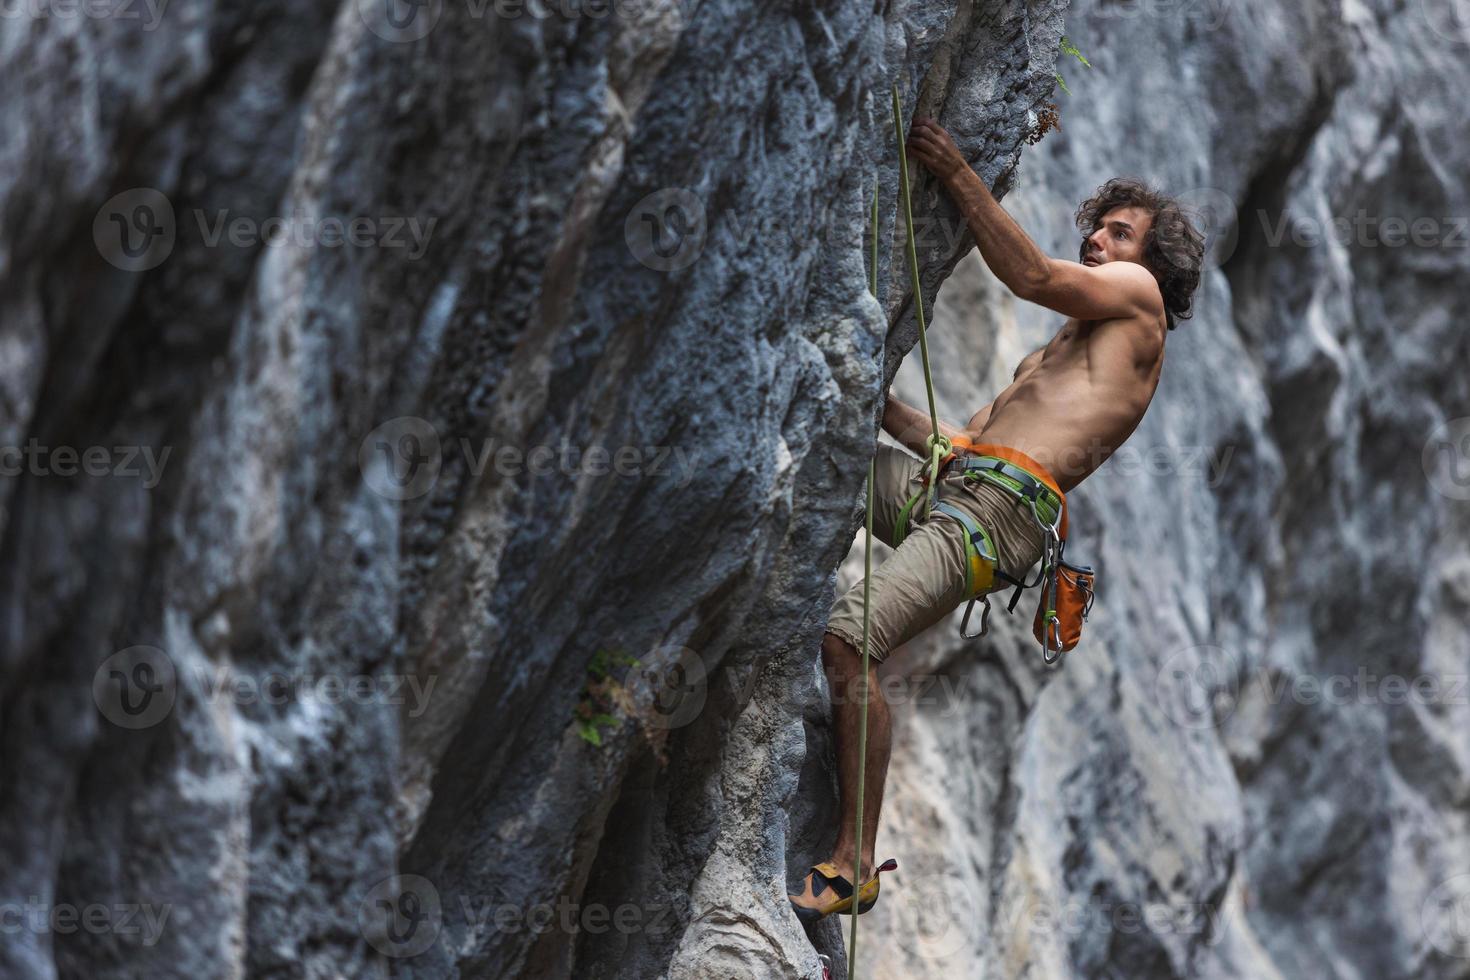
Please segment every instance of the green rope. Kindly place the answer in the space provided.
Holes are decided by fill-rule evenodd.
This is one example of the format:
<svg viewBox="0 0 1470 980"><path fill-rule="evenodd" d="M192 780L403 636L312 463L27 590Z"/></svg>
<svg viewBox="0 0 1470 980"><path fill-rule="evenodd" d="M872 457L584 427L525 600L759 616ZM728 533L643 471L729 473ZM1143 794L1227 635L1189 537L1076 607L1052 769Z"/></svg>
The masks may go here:
<svg viewBox="0 0 1470 980"><path fill-rule="evenodd" d="M876 477L876 460L870 457L866 503L861 691L862 703L858 735L860 764L856 790L854 897L849 943L849 963L848 980L856 980L857 948L862 879L863 829L869 693L870 636L870 607L874 497ZM906 224L907 254L918 326L922 360L932 431L926 442L930 457L929 494L926 498L925 517L929 516L942 458L952 450L951 442L940 433L928 347L910 199L903 119L897 84L892 93L894 122L898 145L900 168L900 187ZM872 233L870 291L876 301L878 294L879 226L878 187L876 181L870 214Z"/></svg>
<svg viewBox="0 0 1470 980"><path fill-rule="evenodd" d="M895 83L892 90L892 103L894 124L898 142L900 187L907 232L907 255L919 334L920 347L932 428L932 433L925 442L929 455L929 492L925 500L925 518L929 518L937 484L941 459L953 450L949 439L940 433L926 332L926 327L912 216L905 144L905 132L898 88Z"/></svg>
<svg viewBox="0 0 1470 980"><path fill-rule="evenodd" d="M865 533L865 562L862 651L862 706L859 729L859 746L860 766L858 775L855 838L854 902L850 934L848 980L855 980L860 896L862 884L861 866L867 737L869 648L870 621L869 616L873 529L874 491L876 476L875 458L870 458L867 486L867 499ZM878 277L878 187L875 181L875 192L871 206L872 241L872 265L870 281L870 290L876 301Z"/></svg>

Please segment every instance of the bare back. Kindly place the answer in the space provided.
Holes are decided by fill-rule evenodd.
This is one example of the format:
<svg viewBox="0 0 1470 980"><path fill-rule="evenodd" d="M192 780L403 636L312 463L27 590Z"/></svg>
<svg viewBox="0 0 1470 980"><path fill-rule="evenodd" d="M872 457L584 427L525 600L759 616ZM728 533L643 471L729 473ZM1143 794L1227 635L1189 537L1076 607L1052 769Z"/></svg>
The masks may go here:
<svg viewBox="0 0 1470 980"><path fill-rule="evenodd" d="M1069 318L1046 346L1023 359L1012 382L987 408L973 418L965 433L972 441L1005 445L1026 453L1049 470L1064 493L1071 490L1120 447L1141 421L1157 387L1162 369L1166 326L1162 315L1086 321Z"/></svg>

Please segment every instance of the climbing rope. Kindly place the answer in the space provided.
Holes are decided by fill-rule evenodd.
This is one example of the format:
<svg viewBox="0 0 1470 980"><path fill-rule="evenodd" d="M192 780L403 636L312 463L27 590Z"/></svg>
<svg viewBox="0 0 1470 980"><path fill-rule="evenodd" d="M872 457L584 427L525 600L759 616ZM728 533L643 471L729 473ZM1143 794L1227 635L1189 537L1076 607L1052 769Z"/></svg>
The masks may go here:
<svg viewBox="0 0 1470 980"><path fill-rule="evenodd" d="M856 787L854 901L849 941L849 961L848 980L856 980L860 896L862 887L863 821L867 751L867 728L869 697L870 617L874 496L876 477L875 459L870 458L867 484L865 528L862 663L860 676L861 708L858 737L860 763ZM900 191L905 219L907 254L919 333L922 363L932 430L925 443L929 454L930 491L925 504L925 517L929 516L941 462L952 450L951 442L940 433L928 347L911 207L902 111L897 84L892 89L893 115L900 161ZM870 216L872 234L870 291L876 301L878 297L879 226L878 185L876 181Z"/></svg>
<svg viewBox="0 0 1470 980"><path fill-rule="evenodd" d="M865 553L861 685L862 707L859 728L859 747L860 765L858 773L855 839L856 855L853 877L855 893L849 944L849 980L854 980L856 974L858 925L862 883L861 867L867 738L869 649L870 621L869 617L873 527L874 493L876 474L875 458L870 458L867 487L865 534ZM876 301L878 294L878 231L879 227L878 186L876 180L870 215L872 231L872 262L870 278L870 291Z"/></svg>
<svg viewBox="0 0 1470 980"><path fill-rule="evenodd" d="M925 499L925 518L929 518L935 494L941 462L952 450L951 441L940 433L926 332L926 326L912 218L903 118L898 87L896 83L892 89L892 105L894 124L898 143L900 192L906 224L906 247L916 318L919 329L919 339L932 431L926 440L926 449L929 455L929 491Z"/></svg>

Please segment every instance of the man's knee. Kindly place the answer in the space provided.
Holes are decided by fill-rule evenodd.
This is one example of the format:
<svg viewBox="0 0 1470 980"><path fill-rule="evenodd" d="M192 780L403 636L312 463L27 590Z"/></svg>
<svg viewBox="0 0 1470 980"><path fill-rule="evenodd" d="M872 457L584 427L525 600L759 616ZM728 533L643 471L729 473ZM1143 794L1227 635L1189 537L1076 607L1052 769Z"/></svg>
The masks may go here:
<svg viewBox="0 0 1470 980"><path fill-rule="evenodd" d="M840 635L832 632L826 632L823 637L822 646L823 664L830 670L836 669L844 673L857 673L861 669L862 651ZM869 670L877 670L882 658L872 646L870 640L869 659Z"/></svg>
<svg viewBox="0 0 1470 980"><path fill-rule="evenodd" d="M823 634L822 647L822 652L824 664L829 667L838 666L847 666L855 662L859 655L851 644L836 633L827 632Z"/></svg>

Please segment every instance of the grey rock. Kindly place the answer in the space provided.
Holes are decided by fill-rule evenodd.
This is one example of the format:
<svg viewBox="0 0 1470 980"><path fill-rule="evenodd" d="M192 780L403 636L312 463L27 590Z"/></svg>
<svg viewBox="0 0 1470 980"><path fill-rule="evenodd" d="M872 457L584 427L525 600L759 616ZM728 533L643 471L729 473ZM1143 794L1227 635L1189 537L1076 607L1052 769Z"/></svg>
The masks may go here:
<svg viewBox="0 0 1470 980"><path fill-rule="evenodd" d="M1468 405L1461 249L1272 242L1282 214L1320 223L1358 211L1448 219L1468 213L1462 170L1466 26L1430 7L1003 3L786 9L648 2L604 16L547 16L434 0L415 9L351 0L338 8L210 3L0 19L0 446L49 448L0 480L0 902L28 916L0 945L0 977L812 977L824 951L845 976L844 918L803 933L784 896L835 835L835 784L818 639L836 587L853 582L853 538L884 385L914 395L916 326L902 244L889 90L946 125L980 174L1051 254L1072 253L1066 216L1103 177L1130 169L1234 212L1192 320L1175 333L1159 397L1129 446L1163 448L1164 472L1109 463L1075 494L1074 549L1100 566L1102 591L1082 649L1045 671L1021 615L976 645L936 627L885 668L904 683L878 855L900 858L877 910L859 919L861 976L1470 976L1456 902L1466 900L1467 711L1447 685L1466 674L1466 506L1433 443ZM979 264L951 202L916 173L922 287L932 326L942 412L960 418L1000 387L1053 318L1010 299ZM1432 704L1277 696L1262 680L1350 675L1359 668L1445 682ZM881 212L879 299L867 293L865 224L875 179ZM56 447L105 449L106 472L66 476ZM1051 91L1063 29L1097 67L1059 63L1074 96ZM1047 99L1062 101L1063 130L1021 152ZM1112 916L1153 902L1174 916L1140 929ZM368 244L293 239L341 223ZM105 911L101 927L64 929L58 911Z"/></svg>

